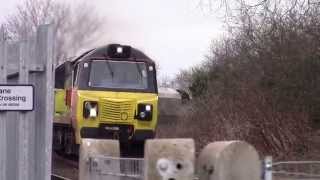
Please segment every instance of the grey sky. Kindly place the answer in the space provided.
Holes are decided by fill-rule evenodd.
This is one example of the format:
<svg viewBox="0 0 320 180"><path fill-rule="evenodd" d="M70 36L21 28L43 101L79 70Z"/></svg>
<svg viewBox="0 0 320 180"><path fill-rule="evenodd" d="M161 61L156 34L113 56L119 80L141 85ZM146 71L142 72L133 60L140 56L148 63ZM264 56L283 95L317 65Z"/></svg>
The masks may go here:
<svg viewBox="0 0 320 180"><path fill-rule="evenodd" d="M221 24L213 14L207 13L197 7L197 0L106 0L92 0L87 2L95 6L100 14L106 17L106 27L105 34L99 39L97 44L104 44L113 42L129 44L137 47L141 49L158 63L160 67L160 73L161 77L166 76L172 77L182 69L188 68L199 63L204 59L204 55L208 52L210 43L212 39L217 37L222 34L222 28ZM6 15L13 12L16 4L24 0L0 0L0 24ZM80 1L78 0L66 0L64 1L72 4Z"/></svg>

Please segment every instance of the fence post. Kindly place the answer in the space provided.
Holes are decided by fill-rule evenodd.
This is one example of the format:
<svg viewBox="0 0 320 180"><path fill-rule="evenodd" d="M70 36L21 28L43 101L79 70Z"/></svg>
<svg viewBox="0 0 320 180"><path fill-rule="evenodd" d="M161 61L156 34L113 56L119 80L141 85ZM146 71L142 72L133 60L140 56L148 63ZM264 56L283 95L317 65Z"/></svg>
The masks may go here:
<svg viewBox="0 0 320 180"><path fill-rule="evenodd" d="M0 112L0 160L0 179L7 179L6 176L6 161L7 157L6 148L7 141L6 132L6 120L7 122L6 116L7 118L6 112ZM7 78L7 47L5 39L5 32L4 27L1 27L0 34L0 84L6 84Z"/></svg>
<svg viewBox="0 0 320 180"><path fill-rule="evenodd" d="M264 161L264 180L272 180L273 177L272 172L272 165L273 163L272 156L267 156Z"/></svg>
<svg viewBox="0 0 320 180"><path fill-rule="evenodd" d="M250 145L245 142L239 141L223 141L212 143L206 146L200 154L197 165L197 171L200 180L261 180L261 163L257 152L254 147Z"/></svg>
<svg viewBox="0 0 320 180"><path fill-rule="evenodd" d="M36 95L35 100L35 116L36 122L35 121L36 154L39 155L35 157L36 173L35 179L51 180L51 163L52 141L53 114L54 100L53 90L54 78L53 74L54 42L54 38L53 25L43 25L38 28L37 32L36 47L36 56L35 60L36 65L43 66L45 71L38 73L42 74L35 77L36 84L35 91Z"/></svg>
<svg viewBox="0 0 320 180"><path fill-rule="evenodd" d="M193 139L155 139L153 140L148 140L145 145L145 165L144 180L194 180L194 172L195 150L195 145Z"/></svg>

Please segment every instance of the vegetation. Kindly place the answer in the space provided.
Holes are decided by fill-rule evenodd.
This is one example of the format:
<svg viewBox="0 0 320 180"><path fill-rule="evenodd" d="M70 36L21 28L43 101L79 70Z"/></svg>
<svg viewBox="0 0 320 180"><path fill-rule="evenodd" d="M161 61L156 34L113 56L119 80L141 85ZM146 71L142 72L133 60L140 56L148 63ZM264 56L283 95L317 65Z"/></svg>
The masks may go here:
<svg viewBox="0 0 320 180"><path fill-rule="evenodd" d="M61 1L47 0L25 0L17 6L16 11L5 19L5 26L7 33L7 38L16 40L25 39L33 35L39 25L54 23L54 31L56 35L56 49L57 61L63 61L75 55L80 51L92 44L102 32L104 25L103 18L99 14L95 13L95 8L85 3L79 3L76 5L71 6Z"/></svg>
<svg viewBox="0 0 320 180"><path fill-rule="evenodd" d="M211 51L203 65L196 67L189 71L183 71L177 78L184 88L188 84L193 97L193 101L189 111L186 111L186 115L180 123L190 125L190 129L181 130L180 135L191 136L198 140L200 146L210 141L238 139L245 140L255 145L262 153L269 154L279 157L287 157L296 153L306 153L309 147L307 139L313 127L314 129L320 118L320 4L300 0L292 1L266 0L253 5L248 4L244 1L236 1L237 8L225 8L231 11L225 16L228 21L229 33L220 40L213 42Z"/></svg>

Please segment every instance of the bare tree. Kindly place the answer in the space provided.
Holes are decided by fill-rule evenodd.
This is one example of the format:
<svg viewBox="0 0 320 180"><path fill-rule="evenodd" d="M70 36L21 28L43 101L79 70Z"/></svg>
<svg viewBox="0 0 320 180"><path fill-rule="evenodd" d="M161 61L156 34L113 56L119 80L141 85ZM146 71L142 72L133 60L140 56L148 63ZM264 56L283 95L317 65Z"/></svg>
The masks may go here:
<svg viewBox="0 0 320 180"><path fill-rule="evenodd" d="M231 1L227 0L197 0L198 4L198 7L204 10L209 11L223 17L223 19L230 29L237 28L244 24L253 23L252 20L264 21L276 16L276 17L285 16L291 13L296 12L306 13L312 10L312 8L319 6L320 2L317 0L235 0Z"/></svg>
<svg viewBox="0 0 320 180"><path fill-rule="evenodd" d="M66 4L51 0L25 0L22 4L18 5L15 13L7 17L5 25L10 39L23 39L31 36L36 31L36 27L42 24L54 23L54 29L57 38L56 41L57 61L62 61L68 57L76 55L77 52L93 44L95 40L103 28L103 18L96 13L93 7L85 3L81 3L78 5L71 7Z"/></svg>

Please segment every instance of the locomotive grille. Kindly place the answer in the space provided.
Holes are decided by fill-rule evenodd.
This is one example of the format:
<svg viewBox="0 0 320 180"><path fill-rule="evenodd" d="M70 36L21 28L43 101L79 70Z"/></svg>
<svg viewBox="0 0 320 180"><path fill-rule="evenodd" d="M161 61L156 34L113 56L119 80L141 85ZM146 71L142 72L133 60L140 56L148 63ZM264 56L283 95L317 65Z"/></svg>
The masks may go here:
<svg viewBox="0 0 320 180"><path fill-rule="evenodd" d="M133 102L129 101L114 101L103 99L100 102L101 106L100 111L100 119L102 122L107 121L132 121L134 116L133 107Z"/></svg>

